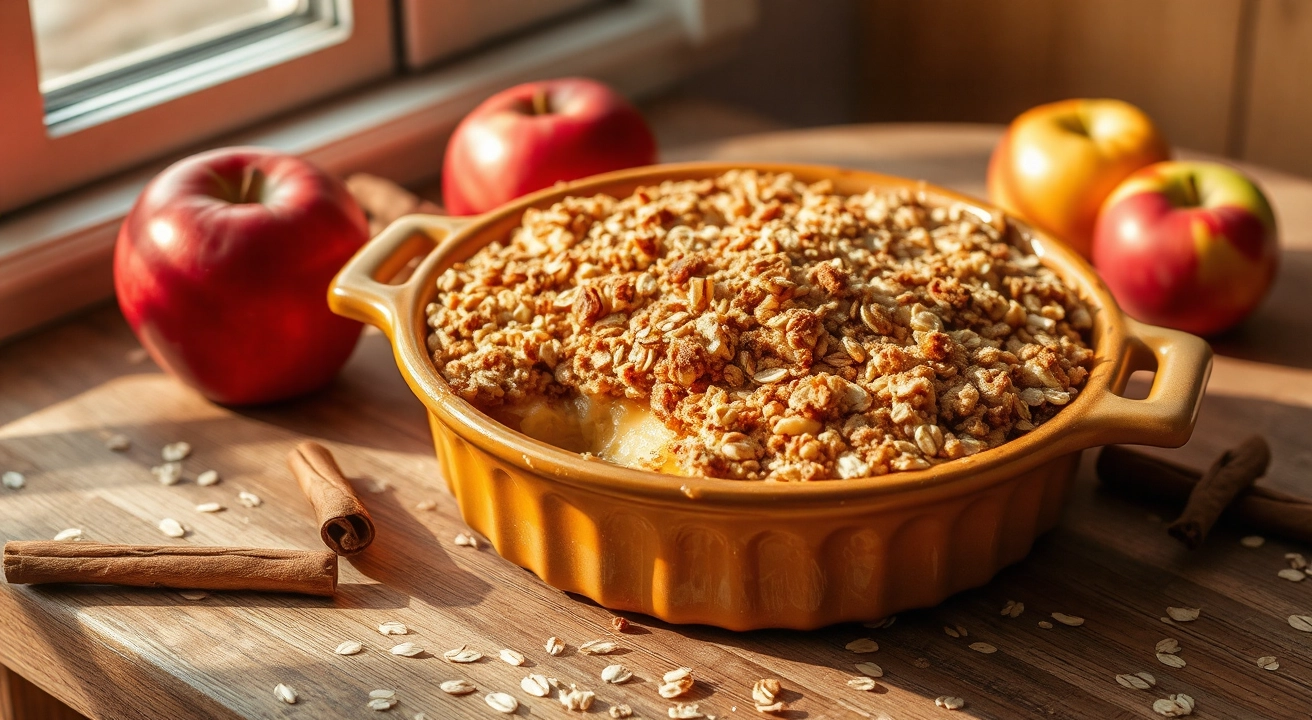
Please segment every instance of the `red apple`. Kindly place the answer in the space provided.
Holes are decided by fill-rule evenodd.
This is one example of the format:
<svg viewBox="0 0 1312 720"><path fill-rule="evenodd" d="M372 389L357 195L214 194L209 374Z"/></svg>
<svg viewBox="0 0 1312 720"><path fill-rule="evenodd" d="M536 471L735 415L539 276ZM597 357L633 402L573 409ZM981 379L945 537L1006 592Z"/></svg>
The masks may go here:
<svg viewBox="0 0 1312 720"><path fill-rule="evenodd" d="M1204 335L1215 334L1235 325L1255 309L1267 292L1275 275L1278 256L1276 222L1270 206L1260 189L1241 172L1221 164L1198 162L1161 162L1134 173L1113 191L1101 210L1095 230L1093 262L1123 309L1139 320Z"/></svg>
<svg viewBox="0 0 1312 720"><path fill-rule="evenodd" d="M231 404L263 403L298 395L327 384L345 362L357 342L363 326L332 313L325 302L330 279L368 239L366 218L342 183L302 159L260 148L223 148L193 156L168 167L144 189L119 231L113 271L120 308L145 348L159 365L216 402Z"/></svg>
<svg viewBox="0 0 1312 720"><path fill-rule="evenodd" d="M585 78L567 78L522 84L497 93L475 108L456 128L447 147L443 171L443 191L446 209L455 216L483 213L523 195L555 184L604 172L655 163L656 143L643 117L623 97L605 85Z"/></svg>

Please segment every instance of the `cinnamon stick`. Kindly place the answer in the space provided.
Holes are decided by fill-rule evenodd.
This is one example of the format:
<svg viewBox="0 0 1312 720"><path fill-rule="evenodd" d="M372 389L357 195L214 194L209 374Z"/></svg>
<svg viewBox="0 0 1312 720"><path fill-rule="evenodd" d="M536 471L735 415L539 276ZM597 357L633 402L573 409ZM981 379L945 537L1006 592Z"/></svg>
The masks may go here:
<svg viewBox="0 0 1312 720"><path fill-rule="evenodd" d="M385 178L364 173L357 173L347 178L346 183L348 190L365 212L370 222L371 235L375 235L392 222L402 216L415 213L434 214L442 214L442 208L435 204L416 195L405 188Z"/></svg>
<svg viewBox="0 0 1312 720"><path fill-rule="evenodd" d="M248 590L330 596L334 594L337 582L337 557L331 552L231 547L137 546L82 542L35 541L9 541L3 547L3 569L6 580L12 584L78 583L208 590Z"/></svg>
<svg viewBox="0 0 1312 720"><path fill-rule="evenodd" d="M1097 474L1104 485L1123 494L1154 501L1180 502L1186 500L1201 477L1202 473L1122 446L1108 446L1102 450L1097 462ZM1233 515L1263 532L1306 543L1312 543L1312 498L1286 493L1257 483L1239 495L1232 507Z"/></svg>
<svg viewBox="0 0 1312 720"><path fill-rule="evenodd" d="M1168 532L1191 549L1199 547L1218 518L1240 493L1253 485L1258 478L1265 474L1270 462L1270 450L1265 440L1259 436L1251 436L1238 446L1223 453L1202 476L1191 492L1180 517L1168 527Z"/></svg>
<svg viewBox="0 0 1312 720"><path fill-rule="evenodd" d="M320 526L322 541L338 555L351 555L363 551L373 541L375 530L372 520L338 466L330 451L317 443L307 441L301 443L288 454L288 462L303 492L314 508Z"/></svg>

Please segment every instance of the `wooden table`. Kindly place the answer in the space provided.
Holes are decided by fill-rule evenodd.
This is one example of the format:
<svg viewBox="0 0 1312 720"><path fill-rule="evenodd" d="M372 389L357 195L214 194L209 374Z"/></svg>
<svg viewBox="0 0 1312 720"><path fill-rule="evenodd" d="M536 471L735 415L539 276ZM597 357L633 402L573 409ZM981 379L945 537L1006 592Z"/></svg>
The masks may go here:
<svg viewBox="0 0 1312 720"><path fill-rule="evenodd" d="M949 694L966 699L961 715L985 718L1145 718L1154 699L1182 691L1196 698L1199 718L1306 718L1312 709L1312 635L1295 632L1285 620L1292 613L1312 613L1312 584L1277 579L1284 552L1309 550L1272 540L1253 550L1237 543L1241 528L1222 527L1201 551L1189 553L1163 532L1171 509L1143 507L1096 490L1088 456L1061 526L1037 543L1030 557L983 586L930 609L904 613L891 628L871 630L851 625L810 632L733 633L705 627L678 627L634 616L637 632L616 636L609 630L612 614L583 599L562 594L484 548L457 547L452 538L465 529L438 475L421 407L398 377L385 339L370 331L336 384L315 396L269 409L229 410L209 404L144 361L116 310L108 306L0 348L0 469L25 472L27 488L0 492L0 539L44 539L75 526L97 541L167 543L155 524L174 516L193 530L183 543L318 548L316 528L282 458L295 441L309 436L329 444L360 489L381 531L376 545L362 557L343 563L340 593L334 600L230 592L190 602L176 592L86 587L19 587L0 584L0 662L84 715L98 718L373 717L365 705L371 689L396 689L400 716L496 718L481 694L500 689L521 699L521 716L565 717L561 704L522 693L518 680L533 671L596 690L595 713L622 701L644 718L664 718L669 704L654 692L659 674L683 664L695 668L699 682L690 699L717 717L755 717L749 690L757 678L780 677L790 718L944 718L933 698ZM1266 433L1274 449L1271 485L1312 493L1312 443L1304 438L1312 418L1312 325L1303 300L1312 275L1312 183L1253 168L1271 195L1284 228L1285 262L1272 298L1246 327L1216 344L1220 354L1193 442L1168 456L1199 466L1250 431ZM866 126L747 136L677 152L678 157L832 163L913 176L981 195L986 158L999 130L973 126ZM149 474L163 444L177 439L194 445L183 485L162 487ZM548 656L542 645L553 634L572 646L594 638L615 638L624 649L614 657ZM414 659L391 656L376 626L386 620L402 620L428 654ZM861 659L875 661L887 671L877 692L858 692L844 685ZM1178 638L1187 667L1172 669L1154 659L1154 644L1166 637ZM441 652L464 644L482 650L489 659L462 667L443 662ZM597 673L613 661L629 666L638 678L625 686L604 686ZM1113 676L1142 670L1153 672L1159 685L1149 692L1124 689ZM1169 626L1159 620L1168 605L1202 607L1199 621ZM1042 629L1037 623L1054 611L1087 617L1085 626ZM457 698L438 691L439 680L471 679L481 692ZM868 635L881 643L876 654L856 657L843 644ZM123 455L101 445L113 431L130 435L135 445ZM367 644L360 656L336 657L331 649L348 638ZM527 667L512 667L495 656L508 646L529 656ZM279 682L296 688L301 702L284 706L271 692ZM201 488L191 479L209 467L222 473L222 484ZM256 492L265 504L248 510L236 502L239 489ZM34 688L10 675L8 693L30 697ZM1280 659L1279 671L1262 671L1253 660L1268 654ZM228 511L201 516L194 504L221 501ZM1026 604L1018 619L999 615L1008 599ZM970 635L959 640L943 633L944 625L963 625ZM967 647L980 640L999 648L986 656Z"/></svg>

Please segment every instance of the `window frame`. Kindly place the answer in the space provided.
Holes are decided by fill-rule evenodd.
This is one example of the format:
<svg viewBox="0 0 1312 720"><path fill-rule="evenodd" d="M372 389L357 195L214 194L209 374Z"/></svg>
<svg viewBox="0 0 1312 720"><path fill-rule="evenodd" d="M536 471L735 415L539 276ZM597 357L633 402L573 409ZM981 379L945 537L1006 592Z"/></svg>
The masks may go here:
<svg viewBox="0 0 1312 720"><path fill-rule="evenodd" d="M208 72L193 76L64 123L47 125L45 99L40 89L35 42L27 0L0 0L0 165L0 212L6 212L318 99L394 74L395 64L390 0L335 0L339 26L293 38L264 38L206 60Z"/></svg>

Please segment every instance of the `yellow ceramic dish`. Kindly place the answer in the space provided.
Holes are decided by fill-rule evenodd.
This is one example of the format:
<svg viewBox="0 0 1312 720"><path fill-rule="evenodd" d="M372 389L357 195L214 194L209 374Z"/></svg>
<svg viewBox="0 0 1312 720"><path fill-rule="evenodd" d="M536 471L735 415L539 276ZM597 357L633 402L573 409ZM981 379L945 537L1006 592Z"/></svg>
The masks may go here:
<svg viewBox="0 0 1312 720"><path fill-rule="evenodd" d="M442 471L468 525L488 537L503 557L529 569L557 588L586 595L608 608L641 612L675 623L704 623L737 630L767 627L807 628L883 617L900 610L937 604L953 593L984 584L1001 568L1024 557L1037 536L1055 526L1082 449L1115 442L1178 447L1189 438L1211 366L1211 350L1203 340L1184 333L1140 324L1124 316L1092 269L1080 257L1041 234L1019 225L1019 242L1030 242L1041 260L1090 301L1096 364L1076 400L1034 431L997 448L922 470L861 479L789 484L671 476L589 460L512 431L453 394L428 358L424 307L436 293L435 279L444 269L512 231L528 207L547 207L565 195L630 194L636 187L672 179L710 178L736 167L790 173L807 182L829 179L841 194L907 187L941 201L964 201L985 218L999 211L956 193L904 179L822 166L699 163L647 167L603 175L540 192L475 219L412 216L400 219L359 252L333 281L329 299L334 312L376 325L391 338L399 368L417 397L426 405ZM1134 370L1157 369L1148 398L1133 401L1118 395ZM418 264L403 283L385 283L418 257Z"/></svg>

